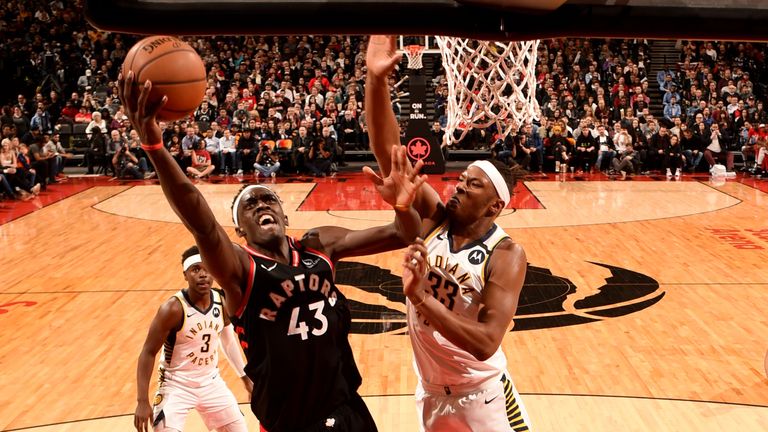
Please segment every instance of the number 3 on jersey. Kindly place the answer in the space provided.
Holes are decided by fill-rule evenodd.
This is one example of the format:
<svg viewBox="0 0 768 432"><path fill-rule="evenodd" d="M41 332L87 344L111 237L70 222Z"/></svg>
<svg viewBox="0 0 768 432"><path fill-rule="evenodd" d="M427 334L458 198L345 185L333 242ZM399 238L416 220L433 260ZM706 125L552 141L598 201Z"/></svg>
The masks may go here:
<svg viewBox="0 0 768 432"><path fill-rule="evenodd" d="M303 321L299 322L299 315L300 307L293 307L289 324L288 335L300 335L302 340L307 340L309 331L308 325ZM320 321L320 328L315 328L310 332L315 336L321 336L327 331L328 325L327 319L323 314L323 310L325 302L321 300L308 305L309 310L314 312L314 319Z"/></svg>

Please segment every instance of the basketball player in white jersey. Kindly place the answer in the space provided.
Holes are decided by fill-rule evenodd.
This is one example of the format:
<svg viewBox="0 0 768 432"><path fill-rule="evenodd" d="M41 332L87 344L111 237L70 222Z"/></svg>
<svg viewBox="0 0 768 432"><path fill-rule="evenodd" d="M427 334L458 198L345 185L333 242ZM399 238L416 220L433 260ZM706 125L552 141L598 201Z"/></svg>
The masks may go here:
<svg viewBox="0 0 768 432"><path fill-rule="evenodd" d="M458 432L509 431L530 431L530 422L507 370L506 358L500 346L505 335L510 329L526 273L527 263L525 252L494 221L508 204L519 172L514 172L498 161L479 161L471 164L459 179L455 193L445 204L428 184L422 185L413 205L422 218L422 238L411 246L405 257L403 277L407 303L407 318L419 383L416 393L421 430ZM394 37L373 36L368 46L365 106L371 145L381 170L386 176L391 147L400 143L399 127L391 108L387 77L402 58L396 52Z"/></svg>
<svg viewBox="0 0 768 432"><path fill-rule="evenodd" d="M137 370L137 406L133 423L139 432L148 431L150 422L156 432L182 432L189 410L197 409L208 429L229 432L247 432L246 423L235 398L220 375L218 368L218 355L220 343L232 367L243 381L250 395L252 384L245 374L242 353L239 343L224 307L223 291L211 288L212 278L204 266L197 247L193 246L182 254L183 273L188 285L186 289L181 290L163 304L154 318L139 359ZM159 386L151 408L147 397L151 371L157 354L161 347L163 351L159 368Z"/></svg>

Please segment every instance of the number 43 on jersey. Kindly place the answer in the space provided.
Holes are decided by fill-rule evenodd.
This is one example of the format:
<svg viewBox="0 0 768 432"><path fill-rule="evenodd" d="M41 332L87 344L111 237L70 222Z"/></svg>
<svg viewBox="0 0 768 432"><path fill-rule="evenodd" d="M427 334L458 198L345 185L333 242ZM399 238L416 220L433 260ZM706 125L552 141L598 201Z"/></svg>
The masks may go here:
<svg viewBox="0 0 768 432"><path fill-rule="evenodd" d="M300 335L302 340L308 340L310 331L306 322L299 320L301 306L296 306L292 311L287 334L290 336L293 335ZM328 325L328 321L323 312L325 301L321 300L308 305L308 309L314 312L314 320L320 323L319 327L314 327L311 331L312 336L322 336L327 331Z"/></svg>

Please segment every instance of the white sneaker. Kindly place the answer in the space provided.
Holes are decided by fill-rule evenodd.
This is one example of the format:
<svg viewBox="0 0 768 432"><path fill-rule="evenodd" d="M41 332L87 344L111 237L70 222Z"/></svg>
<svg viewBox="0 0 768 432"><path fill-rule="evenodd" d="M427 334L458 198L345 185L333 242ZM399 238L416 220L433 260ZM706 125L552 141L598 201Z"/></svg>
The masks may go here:
<svg viewBox="0 0 768 432"><path fill-rule="evenodd" d="M276 173L274 172L272 172L271 175L272 178L275 178L276 177Z"/></svg>
<svg viewBox="0 0 768 432"><path fill-rule="evenodd" d="M236 174L238 176L242 176L243 174L243 170L241 169L239 169Z"/></svg>
<svg viewBox="0 0 768 432"><path fill-rule="evenodd" d="M260 177L261 173L257 170L254 174L254 178L257 179Z"/></svg>
<svg viewBox="0 0 768 432"><path fill-rule="evenodd" d="M671 178L673 176L671 171L668 167L666 170L666 176L667 178Z"/></svg>
<svg viewBox="0 0 768 432"><path fill-rule="evenodd" d="M677 170L676 168L675 176L676 180L679 180L681 177L681 172L679 168Z"/></svg>

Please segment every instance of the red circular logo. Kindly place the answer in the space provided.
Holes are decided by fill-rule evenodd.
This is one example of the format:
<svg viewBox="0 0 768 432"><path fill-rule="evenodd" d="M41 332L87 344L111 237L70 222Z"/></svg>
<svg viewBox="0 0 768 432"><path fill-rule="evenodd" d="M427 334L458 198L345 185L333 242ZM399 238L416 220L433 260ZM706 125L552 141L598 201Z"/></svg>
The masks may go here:
<svg viewBox="0 0 768 432"><path fill-rule="evenodd" d="M420 137L416 137L409 141L406 147L409 156L413 159L417 160L426 159L430 153L431 149L430 143L424 138Z"/></svg>

